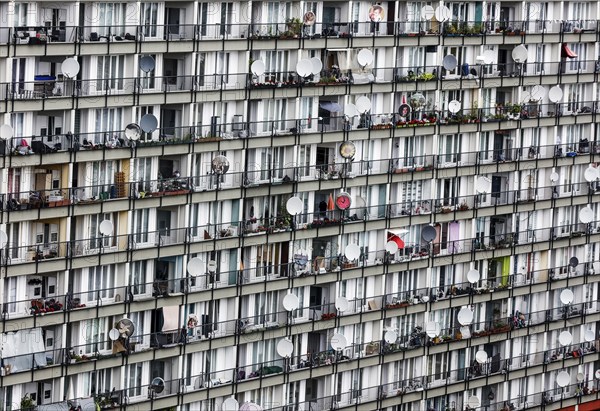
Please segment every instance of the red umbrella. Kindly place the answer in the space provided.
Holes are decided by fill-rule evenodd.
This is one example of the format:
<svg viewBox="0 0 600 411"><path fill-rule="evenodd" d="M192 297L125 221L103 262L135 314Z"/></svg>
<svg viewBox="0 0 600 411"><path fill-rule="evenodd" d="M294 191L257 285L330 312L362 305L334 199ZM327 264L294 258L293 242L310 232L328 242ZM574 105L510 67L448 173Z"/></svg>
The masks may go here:
<svg viewBox="0 0 600 411"><path fill-rule="evenodd" d="M399 249L403 249L405 245L404 241L397 235L393 233L389 232L387 238L387 240L388 242L393 241L397 244Z"/></svg>

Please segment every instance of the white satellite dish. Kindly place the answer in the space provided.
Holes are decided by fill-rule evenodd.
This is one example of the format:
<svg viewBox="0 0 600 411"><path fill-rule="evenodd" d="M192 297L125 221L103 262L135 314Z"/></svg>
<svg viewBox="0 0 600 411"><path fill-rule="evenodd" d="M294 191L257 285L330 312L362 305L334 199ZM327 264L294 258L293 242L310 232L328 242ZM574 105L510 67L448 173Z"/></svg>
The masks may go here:
<svg viewBox="0 0 600 411"><path fill-rule="evenodd" d="M302 199L298 197L294 196L288 199L286 203L286 209L290 215L296 215L301 213L304 205Z"/></svg>
<svg viewBox="0 0 600 411"><path fill-rule="evenodd" d="M139 62L139 67L143 72L148 73L154 70L155 66L155 61L153 57L148 55L141 57L140 61Z"/></svg>
<svg viewBox="0 0 600 411"><path fill-rule="evenodd" d="M585 341L588 342L594 341L595 337L595 333L593 330L589 329L585 331L584 336Z"/></svg>
<svg viewBox="0 0 600 411"><path fill-rule="evenodd" d="M365 113L371 110L371 101L368 97L364 96L360 96L356 101L356 107L359 113Z"/></svg>
<svg viewBox="0 0 600 411"><path fill-rule="evenodd" d="M360 256L360 248L358 245L354 244L350 244L345 247L345 252L344 254L347 259L351 261L354 260L358 259Z"/></svg>
<svg viewBox="0 0 600 411"><path fill-rule="evenodd" d="M365 67L372 63L373 61L373 53L368 49L362 49L357 53L357 58L358 62L361 67Z"/></svg>
<svg viewBox="0 0 600 411"><path fill-rule="evenodd" d="M296 67L296 71L300 77L307 77L311 75L313 70L313 64L311 60L309 59L302 59L297 62Z"/></svg>
<svg viewBox="0 0 600 411"><path fill-rule="evenodd" d="M384 340L388 343L390 344L395 343L398 337L398 335L395 331L391 330L388 330L384 335Z"/></svg>
<svg viewBox="0 0 600 411"><path fill-rule="evenodd" d="M339 298L338 296L335 302L335 307L338 311L343 312L344 312L348 309L349 305L348 299L340 296Z"/></svg>
<svg viewBox="0 0 600 411"><path fill-rule="evenodd" d="M531 95L531 99L536 100L541 100L545 97L547 93L547 89L543 86L539 85L536 85L531 88L530 95Z"/></svg>
<svg viewBox="0 0 600 411"><path fill-rule="evenodd" d="M590 182L594 181L599 178L600 174L597 168L589 166L584 172L584 177L586 181Z"/></svg>
<svg viewBox="0 0 600 411"><path fill-rule="evenodd" d="M435 11L433 7L429 5L425 5L427 6L422 7L421 11L421 15L422 19L426 20L430 20L434 17L435 13Z"/></svg>
<svg viewBox="0 0 600 411"><path fill-rule="evenodd" d="M514 61L518 63L524 63L527 59L528 55L528 51L526 47L523 45L518 45L513 49L511 54Z"/></svg>
<svg viewBox="0 0 600 411"><path fill-rule="evenodd" d="M140 126L143 132L150 133L156 130L158 126L158 121L156 117L152 114L148 113L143 116L140 121Z"/></svg>
<svg viewBox="0 0 600 411"><path fill-rule="evenodd" d="M577 381L579 382L583 382L585 378L585 375L582 373L578 373L576 376Z"/></svg>
<svg viewBox="0 0 600 411"><path fill-rule="evenodd" d="M359 113L357 107L352 103L346 103L344 109L344 115L348 117L353 117L359 115Z"/></svg>
<svg viewBox="0 0 600 411"><path fill-rule="evenodd" d="M458 61L456 57L454 55L450 54L444 57L442 61L442 65L446 70L450 71L454 70L457 66L458 65Z"/></svg>
<svg viewBox="0 0 600 411"><path fill-rule="evenodd" d="M0 230L0 249L3 249L6 245L8 241L8 237L6 233L2 230Z"/></svg>
<svg viewBox="0 0 600 411"><path fill-rule="evenodd" d="M479 407L480 407L480 399L476 396L470 396L467 401L467 404L470 409L475 409Z"/></svg>
<svg viewBox="0 0 600 411"><path fill-rule="evenodd" d="M74 78L79 73L80 69L80 65L78 61L73 58L67 58L62 62L61 66L61 70L64 76L70 79Z"/></svg>
<svg viewBox="0 0 600 411"><path fill-rule="evenodd" d="M318 57L314 57L310 59L312 66L312 74L316 74L315 75L320 73L323 67L322 61Z"/></svg>
<svg viewBox="0 0 600 411"><path fill-rule="evenodd" d="M481 176L476 179L475 186L475 191L478 193L487 193L491 192L491 180L487 177Z"/></svg>
<svg viewBox="0 0 600 411"><path fill-rule="evenodd" d="M286 311L290 312L294 310L298 309L300 304L299 299L295 294L287 294L283 299L283 306Z"/></svg>
<svg viewBox="0 0 600 411"><path fill-rule="evenodd" d="M113 341L119 339L120 335L119 329L113 328L109 331L109 338Z"/></svg>
<svg viewBox="0 0 600 411"><path fill-rule="evenodd" d="M290 356L292 354L294 346L293 345L292 341L286 338L280 340L277 345L277 352L280 356L285 358Z"/></svg>
<svg viewBox="0 0 600 411"><path fill-rule="evenodd" d="M596 370L595 373L595 377L596 379L600 379L600 369L598 370Z"/></svg>
<svg viewBox="0 0 600 411"><path fill-rule="evenodd" d="M100 224L99 229L100 233L107 236L112 234L114 227L112 221L108 220L103 220Z"/></svg>
<svg viewBox="0 0 600 411"><path fill-rule="evenodd" d="M455 114L459 111L461 110L461 104L460 102L456 100L453 100L448 103L448 108L451 113Z"/></svg>
<svg viewBox="0 0 600 411"><path fill-rule="evenodd" d="M389 253L391 254L395 254L398 250L399 249L398 244L394 241L388 241L385 246L385 250Z"/></svg>
<svg viewBox="0 0 600 411"><path fill-rule="evenodd" d="M439 6L434 10L434 14L438 22L444 22L448 20L452 17L452 14L449 8L445 6Z"/></svg>
<svg viewBox="0 0 600 411"><path fill-rule="evenodd" d="M548 97L551 102L556 103L557 103L562 100L563 96L563 92L560 86L556 85L551 88L548 93Z"/></svg>
<svg viewBox="0 0 600 411"><path fill-rule="evenodd" d="M558 337L559 343L563 346L567 346L571 344L572 340L572 336L570 332L568 331L562 331L559 335L559 339Z"/></svg>
<svg viewBox="0 0 600 411"><path fill-rule="evenodd" d="M550 181L554 183L559 181L559 177L560 177L558 173L554 172L550 174Z"/></svg>
<svg viewBox="0 0 600 411"><path fill-rule="evenodd" d="M592 209L591 208L586 206L579 210L579 218L582 223L586 224L591 223L594 219L594 213Z"/></svg>
<svg viewBox="0 0 600 411"><path fill-rule="evenodd" d="M492 50L488 50L490 49L483 51L483 56L485 64L492 64L494 61L496 57L496 53Z"/></svg>
<svg viewBox="0 0 600 411"><path fill-rule="evenodd" d="M200 258L196 257L194 257L188 261L187 267L187 271L190 275L195 277L201 275L203 268L203 262Z"/></svg>
<svg viewBox="0 0 600 411"><path fill-rule="evenodd" d="M437 322L428 322L426 325L425 330L426 334L431 338L433 338L439 335L441 331L441 327L439 323Z"/></svg>
<svg viewBox="0 0 600 411"><path fill-rule="evenodd" d="M486 351L480 350L481 351L477 351L475 355L475 359L479 364L483 364L487 362L488 358L488 355Z"/></svg>
<svg viewBox="0 0 600 411"><path fill-rule="evenodd" d="M474 269L468 271L467 276L468 281L473 284L478 282L480 278L480 274L478 270Z"/></svg>
<svg viewBox="0 0 600 411"><path fill-rule="evenodd" d="M569 289L564 289L560 294L560 299L563 304L570 304L574 299L574 293Z"/></svg>
<svg viewBox="0 0 600 411"><path fill-rule="evenodd" d="M222 411L239 411L239 404L237 400L233 398L229 398L225 399L222 405Z"/></svg>
<svg viewBox="0 0 600 411"><path fill-rule="evenodd" d="M347 346L347 341L346 337L342 334L338 333L334 333L331 339L331 345L333 349L337 351L345 349Z"/></svg>
<svg viewBox="0 0 600 411"><path fill-rule="evenodd" d="M520 102L521 100L524 104L525 103L529 102L532 98L531 93L529 92L524 92L521 97Z"/></svg>
<svg viewBox="0 0 600 411"><path fill-rule="evenodd" d="M125 128L125 135L129 140L136 141L140 138L142 134L142 130L140 126L138 124L134 123L129 123Z"/></svg>
<svg viewBox="0 0 600 411"><path fill-rule="evenodd" d="M0 126L0 139L5 140L11 139L13 137L14 133L13 127L7 124L4 124Z"/></svg>
<svg viewBox="0 0 600 411"><path fill-rule="evenodd" d="M265 72L265 63L261 60L257 60L252 63L251 68L251 72L256 76L260 76L264 74Z"/></svg>
<svg viewBox="0 0 600 411"><path fill-rule="evenodd" d="M464 307L459 312L457 318L458 316L458 322L462 325L468 325L472 323L474 315L472 311L468 308Z"/></svg>
<svg viewBox="0 0 600 411"><path fill-rule="evenodd" d="M570 376L566 371L562 371L560 372L559 372L556 378L556 380L557 384L561 387L564 387L568 385L570 381Z"/></svg>

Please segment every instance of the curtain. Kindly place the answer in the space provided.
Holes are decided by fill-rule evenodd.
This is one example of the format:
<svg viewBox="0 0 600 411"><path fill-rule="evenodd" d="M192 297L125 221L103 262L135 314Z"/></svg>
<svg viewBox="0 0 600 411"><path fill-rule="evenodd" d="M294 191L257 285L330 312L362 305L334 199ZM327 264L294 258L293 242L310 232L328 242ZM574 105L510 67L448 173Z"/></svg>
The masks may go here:
<svg viewBox="0 0 600 411"><path fill-rule="evenodd" d="M10 371L13 372L28 370L36 366L47 366L46 356L44 350L45 346L41 328L34 328L34 329L18 331L13 333L7 333L2 335L1 346L0 352L5 366L10 366Z"/></svg>
<svg viewBox="0 0 600 411"><path fill-rule="evenodd" d="M179 330L179 306L167 306L163 308L163 321L162 332L171 332Z"/></svg>

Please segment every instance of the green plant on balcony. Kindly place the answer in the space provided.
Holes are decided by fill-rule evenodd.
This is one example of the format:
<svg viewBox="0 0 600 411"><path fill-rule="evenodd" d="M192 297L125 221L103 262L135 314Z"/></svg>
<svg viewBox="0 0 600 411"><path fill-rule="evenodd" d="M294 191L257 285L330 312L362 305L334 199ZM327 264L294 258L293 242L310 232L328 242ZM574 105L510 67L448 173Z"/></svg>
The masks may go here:
<svg viewBox="0 0 600 411"><path fill-rule="evenodd" d="M295 18L290 18L286 19L286 24L288 31L289 35L293 37L295 36L299 36L301 32L303 24L301 19L294 17Z"/></svg>
<svg viewBox="0 0 600 411"><path fill-rule="evenodd" d="M428 81L435 80L436 78L436 76L432 73L422 73L417 76L417 80L424 81Z"/></svg>
<svg viewBox="0 0 600 411"><path fill-rule="evenodd" d="M21 399L20 404L20 410L23 411L30 411L35 409L36 407L36 403L34 399L28 394L30 393L26 393L24 397Z"/></svg>

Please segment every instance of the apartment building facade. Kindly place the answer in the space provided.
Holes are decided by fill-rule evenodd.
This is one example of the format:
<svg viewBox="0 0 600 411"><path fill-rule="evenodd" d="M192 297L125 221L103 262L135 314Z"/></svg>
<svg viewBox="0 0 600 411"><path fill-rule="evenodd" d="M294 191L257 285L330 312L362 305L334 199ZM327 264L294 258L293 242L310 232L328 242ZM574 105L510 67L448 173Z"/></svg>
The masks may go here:
<svg viewBox="0 0 600 411"><path fill-rule="evenodd" d="M599 141L600 6L595 1L327 2L172 2L0 2L1 180L0 244L2 248L0 294L2 305L0 403L1 410L83 408L157 410L447 410L594 409L598 395L598 282L600 270Z"/></svg>

